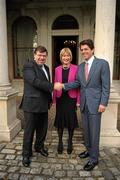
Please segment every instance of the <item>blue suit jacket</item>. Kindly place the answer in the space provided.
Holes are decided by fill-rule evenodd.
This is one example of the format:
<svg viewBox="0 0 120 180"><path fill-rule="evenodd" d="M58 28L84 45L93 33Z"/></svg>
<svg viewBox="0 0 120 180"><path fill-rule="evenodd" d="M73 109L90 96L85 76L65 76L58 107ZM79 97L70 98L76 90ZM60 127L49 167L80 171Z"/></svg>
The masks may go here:
<svg viewBox="0 0 120 180"><path fill-rule="evenodd" d="M107 106L110 92L110 73L109 66L108 62L102 59L95 58L92 64L87 81L85 79L85 62L81 63L78 68L77 76L76 77L76 81L72 83L65 83L65 90L68 90L72 88L80 87L80 91L81 95L80 104L81 111L83 111L85 103L87 103L88 107L89 110L91 114L95 114L98 113L98 108L100 104Z"/></svg>

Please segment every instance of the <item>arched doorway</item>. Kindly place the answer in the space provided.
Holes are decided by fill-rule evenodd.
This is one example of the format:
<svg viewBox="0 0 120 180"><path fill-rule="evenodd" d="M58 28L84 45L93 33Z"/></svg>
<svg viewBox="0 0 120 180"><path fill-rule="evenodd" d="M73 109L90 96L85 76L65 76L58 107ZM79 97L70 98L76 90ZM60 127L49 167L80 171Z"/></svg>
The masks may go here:
<svg viewBox="0 0 120 180"><path fill-rule="evenodd" d="M54 49L53 47L54 56L54 60L53 64L55 68L56 67L60 65L61 64L59 54L61 49L65 47L69 47L71 49L73 56L72 64L73 62L73 64L77 64L78 60L77 62L77 51L76 46L77 48L77 43L76 43L78 40L78 36L53 36L53 45Z"/></svg>
<svg viewBox="0 0 120 180"><path fill-rule="evenodd" d="M77 44L78 42L78 35L74 34L75 33L68 33L68 31L73 30L70 32L74 32L72 31L75 30L79 29L78 23L74 17L69 15L64 15L57 17L53 23L52 28L52 29L55 33L56 31L60 33L57 35L53 35L52 38L52 72L53 72L52 76L54 80L54 72L55 68L61 64L59 54L61 49L65 47L69 47L71 49L73 56L72 64L78 64ZM62 35L63 34L65 35Z"/></svg>

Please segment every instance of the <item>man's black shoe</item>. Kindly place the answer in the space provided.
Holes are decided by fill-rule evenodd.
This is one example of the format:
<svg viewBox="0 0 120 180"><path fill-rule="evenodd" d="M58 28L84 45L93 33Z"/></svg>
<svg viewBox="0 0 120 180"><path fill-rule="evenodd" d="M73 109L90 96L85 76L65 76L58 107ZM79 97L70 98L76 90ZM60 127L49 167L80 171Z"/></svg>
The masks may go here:
<svg viewBox="0 0 120 180"><path fill-rule="evenodd" d="M97 162L92 162L88 161L88 162L84 167L85 172L86 171L90 171L94 169L94 167L98 164L98 160Z"/></svg>
<svg viewBox="0 0 120 180"><path fill-rule="evenodd" d="M47 150L46 150L42 148L43 149L35 149L35 151L46 157L48 156L48 154Z"/></svg>
<svg viewBox="0 0 120 180"><path fill-rule="evenodd" d="M30 163L30 158L26 156L24 157L23 158L22 163L25 167L29 167Z"/></svg>
<svg viewBox="0 0 120 180"><path fill-rule="evenodd" d="M88 151L85 151L81 153L78 155L80 158L87 158L89 155Z"/></svg>

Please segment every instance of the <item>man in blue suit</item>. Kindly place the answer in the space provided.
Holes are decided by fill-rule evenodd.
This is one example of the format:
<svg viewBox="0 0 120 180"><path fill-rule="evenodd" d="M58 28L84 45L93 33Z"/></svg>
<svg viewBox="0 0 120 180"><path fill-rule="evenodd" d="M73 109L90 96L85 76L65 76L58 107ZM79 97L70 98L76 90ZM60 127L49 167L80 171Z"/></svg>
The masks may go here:
<svg viewBox="0 0 120 180"><path fill-rule="evenodd" d="M66 90L68 90L74 88L80 87L80 93L81 97L80 102L80 106L82 118L84 133L84 138L86 150L78 155L80 158L84 158L89 157L88 163L84 166L84 170L89 171L93 169L98 163L99 153L99 147L100 131L101 119L101 115L105 110L108 103L109 96L110 90L110 73L109 66L108 62L102 59L99 59L94 56L94 44L92 40L88 39L81 42L80 43L80 50L84 60L79 66L76 78L76 81L72 83L66 83L63 85L57 84L56 83L56 87L58 85L58 90L62 87ZM85 70L86 66L87 64L87 70L86 68Z"/></svg>

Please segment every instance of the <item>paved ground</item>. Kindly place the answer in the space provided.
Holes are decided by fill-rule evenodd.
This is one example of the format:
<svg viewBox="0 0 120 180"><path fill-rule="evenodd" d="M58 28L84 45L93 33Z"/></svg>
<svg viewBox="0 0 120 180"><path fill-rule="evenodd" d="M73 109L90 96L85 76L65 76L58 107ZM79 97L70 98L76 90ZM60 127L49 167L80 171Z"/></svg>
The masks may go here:
<svg viewBox="0 0 120 180"><path fill-rule="evenodd" d="M0 179L9 180L120 180L120 148L116 148L112 147L111 148L105 147L101 147L100 150L100 158L99 165L95 167L95 169L91 172L87 172L83 170L83 167L87 160L88 159L81 160L78 156L79 153L84 150L83 141L82 135L80 131L78 130L75 131L74 140L74 149L72 154L68 155L66 151L67 141L67 133L65 130L64 137L64 152L62 155L58 155L57 152L57 134L55 130L48 132L48 134L45 146L48 148L49 154L48 158L43 157L39 154L33 151L33 154L31 166L28 168L23 167L22 163L21 162L22 159L21 154L22 145L23 131L20 132L12 142L5 144L7 143L1 143L0 146Z"/></svg>
<svg viewBox="0 0 120 180"><path fill-rule="evenodd" d="M62 155L57 155L57 144L58 140L57 133L53 126L54 111L51 109L50 115L49 126L49 130L47 136L45 145L49 152L49 156L47 158L43 157L39 154L33 151L33 156L31 160L32 161L30 167L28 168L23 167L22 162L21 163L22 158L21 154L22 152L22 148L23 130L19 133L13 141L9 143L3 143L5 142L0 143L0 179L7 180L120 180L120 148L110 147L112 148L106 147L100 147L100 160L98 166L96 166L94 170L90 172L83 171L83 167L87 161L87 159L79 159L78 154L84 150L83 137L81 127L75 131L74 137L73 139L74 149L71 155L68 155L66 151L67 145L67 131L64 132L64 151ZM24 126L23 114L19 111L18 115L21 120L22 118L22 125Z"/></svg>

